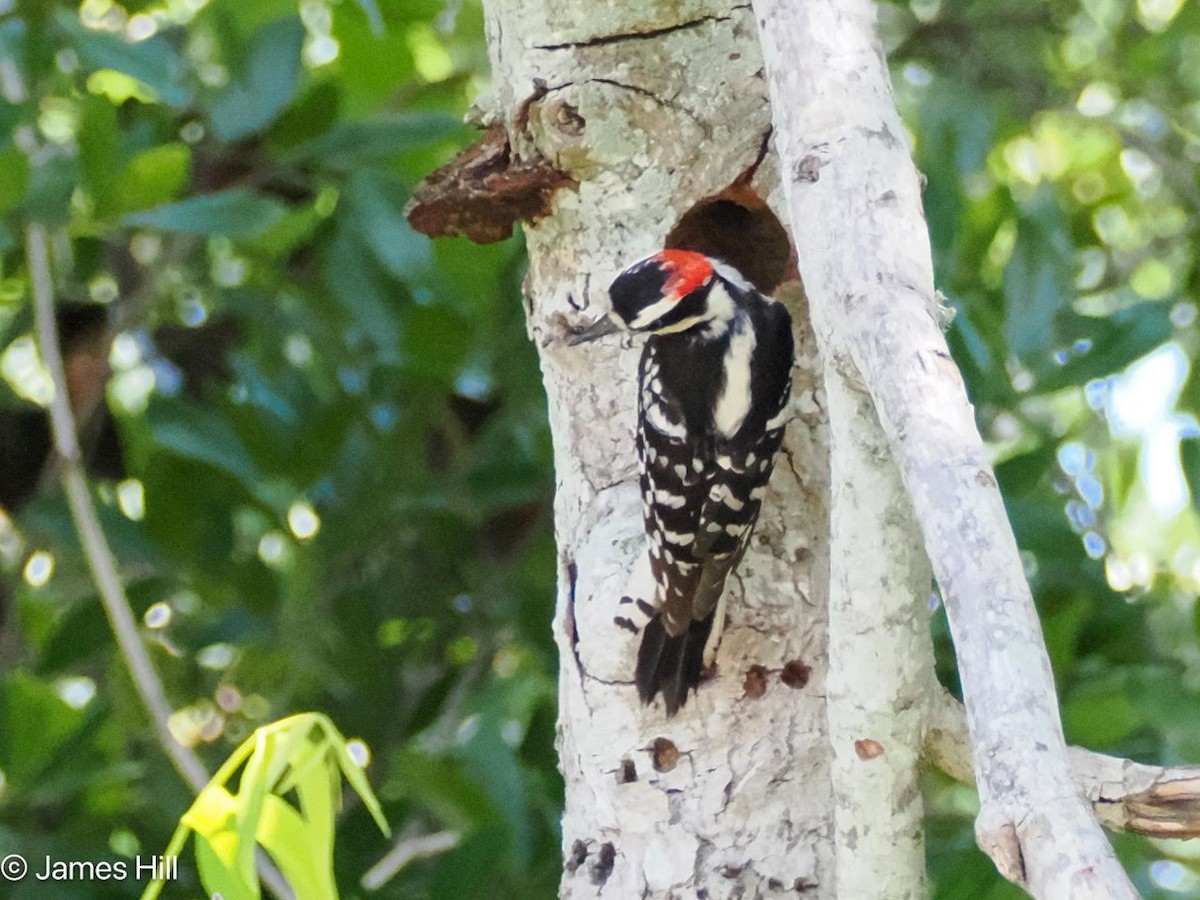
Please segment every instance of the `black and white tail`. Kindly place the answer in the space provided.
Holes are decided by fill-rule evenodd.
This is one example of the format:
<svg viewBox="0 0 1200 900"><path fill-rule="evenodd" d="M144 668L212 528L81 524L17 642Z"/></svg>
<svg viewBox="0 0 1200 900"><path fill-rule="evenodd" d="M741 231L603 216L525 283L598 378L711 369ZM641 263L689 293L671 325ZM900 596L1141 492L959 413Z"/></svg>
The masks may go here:
<svg viewBox="0 0 1200 900"><path fill-rule="evenodd" d="M642 641L638 652L635 680L639 695L643 703L649 704L658 693L662 694L668 715L674 715L686 702L689 692L697 688L706 674L705 651L714 623L715 613L703 619L694 619L681 634L674 636L668 634L660 614L655 615L644 627Z"/></svg>

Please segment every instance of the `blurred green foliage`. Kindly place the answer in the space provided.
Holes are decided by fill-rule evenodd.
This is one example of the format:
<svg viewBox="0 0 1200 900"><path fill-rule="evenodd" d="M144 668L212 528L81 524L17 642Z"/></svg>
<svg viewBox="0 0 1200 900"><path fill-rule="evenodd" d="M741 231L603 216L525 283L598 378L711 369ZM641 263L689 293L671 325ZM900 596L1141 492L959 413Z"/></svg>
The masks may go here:
<svg viewBox="0 0 1200 900"><path fill-rule="evenodd" d="M104 302L119 326L108 398L124 450L125 479L99 483L96 494L136 612L142 619L177 713L171 725L215 769L256 726L300 710L320 710L370 750L370 779L400 835L459 830L461 848L401 870L378 895L443 898L552 896L557 882L561 786L552 745L555 691L550 621L555 567L549 516L552 487L550 445L536 356L525 335L518 287L524 257L517 241L484 248L417 236L401 215L413 184L471 138L459 121L488 71L478 3L443 9L439 2L90 2L0 4L0 57L15 59L25 99L0 107L0 411L25 412L42 389L28 362L31 312L21 230L32 216L52 223L60 304ZM59 493L46 490L2 530L8 592L0 651L0 852L83 860L160 853L191 798L158 750L112 642ZM339 819L336 867L344 897L390 847L359 802ZM31 879L0 891L6 898L137 897L142 883L44 884ZM196 896L199 887L187 858L165 896Z"/></svg>
<svg viewBox="0 0 1200 900"><path fill-rule="evenodd" d="M51 224L60 303L104 303L119 326L107 399L125 452L96 469L125 476L96 486L104 522L174 705L173 727L215 768L257 725L299 710L320 710L371 751L369 776L400 835L461 831L458 848L401 869L376 895L397 898L554 897L558 878L561 789L553 747L551 456L536 357L525 335L519 296L523 252L516 241L488 247L420 238L401 215L413 184L472 137L459 120L488 77L480 8L476 0L85 0L84 4L0 0L0 88L0 218L0 427L14 429L46 398L28 339L32 321L21 230L32 217ZM896 89L922 168L939 285L957 314L949 338L989 441L1042 613L1071 741L1150 762L1200 762L1200 523L1191 486L1200 473L1196 317L1200 139L1200 7L1175 0L924 0L880 6ZM0 599L0 854L97 860L160 851L191 798L162 758L118 658L60 496L51 488L0 524L6 592ZM1017 897L972 845L973 792L931 775L929 856L935 895L941 899ZM1200 897L1200 867L1187 845L1121 837L1118 846L1145 897ZM388 849L363 806L351 804L338 825L337 879L345 897ZM5 891L13 899L137 897L141 884L25 883ZM942 672L954 684L953 661L942 615L935 615Z"/></svg>

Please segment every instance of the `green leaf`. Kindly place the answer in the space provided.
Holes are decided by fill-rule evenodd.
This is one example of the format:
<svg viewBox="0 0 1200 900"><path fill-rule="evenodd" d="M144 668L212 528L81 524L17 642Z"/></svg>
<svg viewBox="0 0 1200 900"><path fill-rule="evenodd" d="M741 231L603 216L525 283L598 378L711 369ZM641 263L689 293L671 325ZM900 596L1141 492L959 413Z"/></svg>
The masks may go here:
<svg viewBox="0 0 1200 900"><path fill-rule="evenodd" d="M503 821L487 791L468 775L467 768L461 760L431 756L414 748L397 753L392 768L396 775L388 782L387 788L425 808L449 827L464 831L484 825L495 825Z"/></svg>
<svg viewBox="0 0 1200 900"><path fill-rule="evenodd" d="M188 183L191 165L191 150L187 145L176 142L153 147L133 157L121 172L119 179L122 189L115 198L116 214L135 211L167 202L179 194Z"/></svg>
<svg viewBox="0 0 1200 900"><path fill-rule="evenodd" d="M395 287L361 237L354 229L340 225L327 248L323 269L325 285L333 297L358 323L367 337L375 346L384 361L393 362L397 360L400 336L398 327L399 311L394 304Z"/></svg>
<svg viewBox="0 0 1200 900"><path fill-rule="evenodd" d="M325 745L310 745L312 752L307 760L297 760L293 757L295 787L301 810L308 827L308 851L315 860L324 858L331 865L335 825L334 814L339 785L338 770ZM281 794L287 792L281 784L279 790Z"/></svg>
<svg viewBox="0 0 1200 900"><path fill-rule="evenodd" d="M71 43L85 65L91 69L112 69L133 77L167 104L179 108L185 107L191 101L191 90L186 81L186 66L173 45L160 33L135 44L108 32L93 30L82 25L76 14L61 8L55 15L55 22Z"/></svg>
<svg viewBox="0 0 1200 900"><path fill-rule="evenodd" d="M224 420L201 408L181 403L153 404L146 413L155 442L162 448L189 459L204 462L226 472L251 489L262 480L262 473L233 428Z"/></svg>
<svg viewBox="0 0 1200 900"><path fill-rule="evenodd" d="M380 36L361 9L349 4L342 4L332 23L332 35L342 47L338 61L339 79L343 85L346 107L351 116L358 117L387 105L386 98L394 96L395 86L409 80L414 72L411 49L406 28L389 28ZM389 3L386 8L389 15L407 18L411 6L415 5L415 0L406 0L401 4Z"/></svg>
<svg viewBox="0 0 1200 900"><path fill-rule="evenodd" d="M331 743L343 776L358 795L382 833L390 836L391 830L383 814L381 805L371 788L363 769L350 755L344 739L332 724L326 719L328 732L331 732Z"/></svg>
<svg viewBox="0 0 1200 900"><path fill-rule="evenodd" d="M236 864L237 870L248 882L255 879L255 848L264 803L273 782L270 776L270 770L276 748L274 732L268 728L257 730L255 737L255 749L243 769L236 798L237 818L237 842Z"/></svg>
<svg viewBox="0 0 1200 900"><path fill-rule="evenodd" d="M298 19L286 18L271 23L259 29L255 35L244 77L230 82L216 98L210 115L214 133L220 140L230 142L242 139L267 127L290 102L296 90L301 70L301 52L306 31Z"/></svg>
<svg viewBox="0 0 1200 900"><path fill-rule="evenodd" d="M44 641L36 670L42 675L60 673L72 666L78 665L101 649L112 645L113 637L103 610L98 600L90 599L64 611L55 623L54 629Z"/></svg>
<svg viewBox="0 0 1200 900"><path fill-rule="evenodd" d="M1056 448L1053 442L1048 440L1029 451L1013 456L996 466L995 473L1005 497L1028 494L1050 473L1055 472L1055 460Z"/></svg>
<svg viewBox="0 0 1200 900"><path fill-rule="evenodd" d="M155 207L146 211L128 215L123 219L126 225L156 229L164 231L205 236L225 236L233 238L251 238L262 234L279 222L286 214L286 208L277 201L256 195L242 188L234 188L225 191L195 196L179 202Z"/></svg>
<svg viewBox="0 0 1200 900"><path fill-rule="evenodd" d="M50 225L64 224L69 217L71 197L78 183L78 171L74 161L64 156L55 156L32 168L25 206L25 211L29 218Z"/></svg>
<svg viewBox="0 0 1200 900"><path fill-rule="evenodd" d="M29 185L30 173L28 161L24 153L14 148L0 151L0 214L18 207L24 199Z"/></svg>
<svg viewBox="0 0 1200 900"><path fill-rule="evenodd" d="M259 900L261 893L256 878L249 882L240 876L231 860L237 845L235 832L223 832L210 840L197 836L195 852L199 875L207 891L214 895L220 895L223 900Z"/></svg>
<svg viewBox="0 0 1200 900"><path fill-rule="evenodd" d="M237 809L235 798L218 779L214 778L199 794L190 808L186 811L181 820L182 824L204 838L212 838L229 829L232 823L236 823Z"/></svg>
<svg viewBox="0 0 1200 900"><path fill-rule="evenodd" d="M1086 350L1071 349L1067 361L1060 366L1046 356L1030 367L1035 377L1037 389L1044 392L1077 385L1118 372L1170 339L1174 329L1170 319L1170 304L1147 302L1119 311L1107 318L1091 318L1072 314L1059 318L1059 338L1065 342L1086 341Z"/></svg>
<svg viewBox="0 0 1200 900"><path fill-rule="evenodd" d="M220 3L215 11L224 20L222 39L227 46L232 42L232 33L250 35L258 29L296 10L295 0L255 0L255 2L235 3Z"/></svg>
<svg viewBox="0 0 1200 900"><path fill-rule="evenodd" d="M1131 700L1125 680L1116 674L1080 685L1069 693L1063 706L1063 721L1068 741L1099 750L1110 747L1128 736L1143 724L1143 718L1138 708Z"/></svg>
<svg viewBox="0 0 1200 900"><path fill-rule="evenodd" d="M1011 258L1004 274L1004 293L1007 303L1005 330L1010 349L1021 357L1047 353L1056 338L1054 326L1059 311L1071 297L1072 248L1062 220L1062 214L1049 191L1044 191L1029 212L1018 221L1016 241Z"/></svg>
<svg viewBox="0 0 1200 900"><path fill-rule="evenodd" d="M337 900L338 894L332 868L331 843L327 843L314 853L310 825L294 808L275 795L270 795L265 798L261 823L257 834L258 840L277 864L296 895L296 900Z"/></svg>
<svg viewBox="0 0 1200 900"><path fill-rule="evenodd" d="M488 889L496 871L502 863L508 844L507 835L502 828L483 828L468 837L456 848L447 854L439 861L433 881L432 900L468 900L489 894Z"/></svg>
<svg viewBox="0 0 1200 900"><path fill-rule="evenodd" d="M362 171L353 176L347 189L345 200L352 220L360 234L386 269L397 277L410 278L426 270L432 257L432 253L429 239L415 231L408 223L402 212L410 196L408 189L397 180L373 171Z"/></svg>
<svg viewBox="0 0 1200 900"><path fill-rule="evenodd" d="M456 377L470 347L471 335L469 324L450 311L436 307L416 306L407 311L404 320L402 347L406 361L413 371L451 382Z"/></svg>
<svg viewBox="0 0 1200 900"><path fill-rule="evenodd" d="M28 789L34 787L32 780L52 759L57 748L71 735L81 722L81 714L64 703L50 686L23 671L8 672L0 681L0 767L10 784Z"/></svg>
<svg viewBox="0 0 1200 900"><path fill-rule="evenodd" d="M274 145L284 147L295 147L326 133L336 122L340 104L340 95L337 83L331 80L318 82L309 89L295 102L286 109L271 128L270 137Z"/></svg>
<svg viewBox="0 0 1200 900"><path fill-rule="evenodd" d="M305 712L260 728L231 755L184 815L167 851L177 853L182 847L188 830L195 831L197 863L206 889L229 897L258 898L259 889L255 866L255 846L261 846L275 859L300 900L337 900L332 868L334 828L333 806L337 791L337 774L339 767L386 835L390 831L362 770L351 759L343 737L327 716ZM142 900L154 900L164 885L156 881L147 887ZM298 811L280 796L295 788L302 809ZM225 788L240 768L237 795Z"/></svg>
<svg viewBox="0 0 1200 900"><path fill-rule="evenodd" d="M321 136L295 147L286 156L287 160L315 159L333 168L352 171L365 161L391 157L403 152L427 147L452 138L467 130L455 117L437 113L403 113L383 116L364 121L353 120L340 123Z"/></svg>
<svg viewBox="0 0 1200 900"><path fill-rule="evenodd" d="M79 154L84 183L94 201L98 215L102 217L107 215L123 186L119 184L118 173L119 169L118 148L119 141L116 108L106 98L89 96L80 105L80 133L88 138L79 142Z"/></svg>

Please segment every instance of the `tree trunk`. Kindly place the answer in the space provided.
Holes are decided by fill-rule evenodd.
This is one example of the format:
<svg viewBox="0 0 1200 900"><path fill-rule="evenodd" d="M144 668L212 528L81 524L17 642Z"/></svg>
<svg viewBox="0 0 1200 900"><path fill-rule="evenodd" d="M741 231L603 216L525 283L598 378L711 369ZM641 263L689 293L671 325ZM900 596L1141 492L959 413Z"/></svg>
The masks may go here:
<svg viewBox="0 0 1200 900"><path fill-rule="evenodd" d="M562 897L753 897L801 893L808 898L863 897L885 888L889 898L920 898L924 890L917 761L931 662L924 604L930 576L894 470L868 403L839 460L836 585L830 586L829 443L822 376L802 290L778 284L796 278L793 245L773 211L784 208L757 33L749 5L691 5L687 16L656 2L597 5L581 0L489 0L487 24L496 91L480 104L483 121L504 126L517 167L568 175L577 187L557 192L544 217L526 229L530 260L526 296L529 330L540 350L555 444L560 585L554 629L560 652L560 758L567 786ZM644 596L646 570L633 440L638 342L626 337L578 348L563 343L568 332L601 316L607 309L606 286L619 269L667 244L721 256L790 305L798 334L792 421L749 553L728 587L729 622L712 678L671 721L659 705L641 707L631 681L638 636L613 621L638 618L619 598ZM840 667L829 673L827 619L830 601ZM835 400L862 406L862 397L839 384ZM825 708L827 682L836 708Z"/></svg>
<svg viewBox="0 0 1200 900"><path fill-rule="evenodd" d="M565 334L608 311L607 284L621 268L670 242L731 257L771 258L781 277L791 250L766 202L778 201L776 158L767 151L770 123L756 30L748 6L690 4L684 20L673 3L594 4L585 0L489 0L486 17L497 92L482 104L485 117L503 122L517 157L530 162L543 158L578 183L555 194L552 214L526 229L531 264L525 292L530 335L539 347L555 444L559 588L554 630L560 653L560 757L566 784L562 897L779 896L834 898L830 761L825 722L826 602L828 470L819 369L800 291L791 291L798 347L791 425L752 544L728 588L729 623L717 659L718 673L669 721L660 704L642 707L631 682L638 636L614 623L614 616L630 616L622 595L637 594L645 562L634 444L637 340L616 337L580 348L565 345Z"/></svg>

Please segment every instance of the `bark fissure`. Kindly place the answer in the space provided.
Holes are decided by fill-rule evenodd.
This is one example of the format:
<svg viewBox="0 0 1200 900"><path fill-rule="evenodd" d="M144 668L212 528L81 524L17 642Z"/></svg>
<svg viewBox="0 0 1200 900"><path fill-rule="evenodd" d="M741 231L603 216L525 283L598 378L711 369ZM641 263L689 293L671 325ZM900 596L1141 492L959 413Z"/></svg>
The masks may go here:
<svg viewBox="0 0 1200 900"><path fill-rule="evenodd" d="M584 84L602 84L645 97L664 108L680 112L687 116L703 130L706 136L711 135L711 130L702 117L692 110L672 98L664 97L652 90L643 86L622 81L609 77L596 76L576 82L570 82L557 85L548 89L548 93L557 92Z"/></svg>
<svg viewBox="0 0 1200 900"><path fill-rule="evenodd" d="M729 15L722 16L708 15L665 27L601 35L585 39L548 44L534 44L532 49L546 51L556 51L604 46L626 42L658 39L673 34L697 28L710 23L722 23L731 21L733 17ZM750 9L750 4L739 4L729 7L731 11Z"/></svg>

